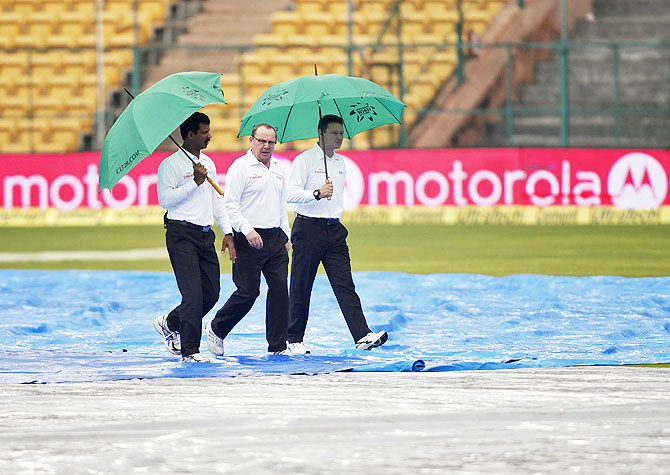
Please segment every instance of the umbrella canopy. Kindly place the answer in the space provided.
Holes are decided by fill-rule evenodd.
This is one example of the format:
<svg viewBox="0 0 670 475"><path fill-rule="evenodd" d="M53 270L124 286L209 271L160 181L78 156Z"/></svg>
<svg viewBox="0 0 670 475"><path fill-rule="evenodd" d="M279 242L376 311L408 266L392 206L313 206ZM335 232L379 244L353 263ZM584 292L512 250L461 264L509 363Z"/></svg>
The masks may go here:
<svg viewBox="0 0 670 475"><path fill-rule="evenodd" d="M165 77L135 97L109 130L103 144L100 162L99 190L110 189L138 163L149 155L188 117L206 105L216 103L225 103L219 73L199 72L182 72Z"/></svg>
<svg viewBox="0 0 670 475"><path fill-rule="evenodd" d="M343 119L345 137L349 138L361 132L383 125L400 122L401 111L406 106L386 89L366 79L332 74L308 76L276 84L265 91L244 116L238 136L250 135L254 126L261 123L267 123L277 128L277 140L281 142L318 137L317 126L320 117L329 114L337 115Z"/></svg>

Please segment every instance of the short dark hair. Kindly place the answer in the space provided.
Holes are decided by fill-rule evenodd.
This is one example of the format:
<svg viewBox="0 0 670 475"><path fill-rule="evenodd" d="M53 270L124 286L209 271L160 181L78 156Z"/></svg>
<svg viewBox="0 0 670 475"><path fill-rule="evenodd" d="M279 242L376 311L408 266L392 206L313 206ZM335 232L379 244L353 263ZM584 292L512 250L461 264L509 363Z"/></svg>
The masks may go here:
<svg viewBox="0 0 670 475"><path fill-rule="evenodd" d="M210 125L210 121L209 117L205 114L200 112L195 112L180 125L180 132L182 139L186 139L189 132L197 133L200 127L200 124Z"/></svg>
<svg viewBox="0 0 670 475"><path fill-rule="evenodd" d="M256 124L252 129L251 135L254 137L258 128L263 127L271 129L275 131L275 139L277 136L277 131L275 127L270 124L266 123L259 123L261 124Z"/></svg>
<svg viewBox="0 0 670 475"><path fill-rule="evenodd" d="M324 133L328 127L329 123L335 123L343 125L343 120L340 116L329 114L320 118L318 125L318 130Z"/></svg>

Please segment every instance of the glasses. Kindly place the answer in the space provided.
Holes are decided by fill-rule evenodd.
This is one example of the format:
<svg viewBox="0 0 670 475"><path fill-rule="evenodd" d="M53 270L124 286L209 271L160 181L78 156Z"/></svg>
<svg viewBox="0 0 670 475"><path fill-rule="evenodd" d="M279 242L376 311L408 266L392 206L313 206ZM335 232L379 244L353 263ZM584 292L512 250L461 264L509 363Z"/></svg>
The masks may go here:
<svg viewBox="0 0 670 475"><path fill-rule="evenodd" d="M277 142L272 140L265 140L259 139L256 137L252 135L252 137L263 145L266 145L275 146Z"/></svg>

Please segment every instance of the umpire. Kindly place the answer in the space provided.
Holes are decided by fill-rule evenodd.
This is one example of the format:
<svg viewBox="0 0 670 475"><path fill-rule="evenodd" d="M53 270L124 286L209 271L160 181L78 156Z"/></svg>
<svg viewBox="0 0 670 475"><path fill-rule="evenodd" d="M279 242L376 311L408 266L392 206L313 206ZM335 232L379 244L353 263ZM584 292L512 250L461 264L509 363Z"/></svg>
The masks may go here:
<svg viewBox="0 0 670 475"><path fill-rule="evenodd" d="M343 120L336 115L325 115L318 123L319 142L312 148L298 155L292 164L288 187L288 203L295 203L296 216L291 235L293 249L289 297L288 349L293 354L311 353L303 341L308 319L311 292L319 264L322 263L357 349L366 350L385 344L389 335L384 331L374 333L368 327L352 277L349 251L346 240L349 231L339 222L343 209L343 196L346 173L344 158L334 151L342 146L344 135ZM332 179L332 183L327 181L324 163L324 155Z"/></svg>

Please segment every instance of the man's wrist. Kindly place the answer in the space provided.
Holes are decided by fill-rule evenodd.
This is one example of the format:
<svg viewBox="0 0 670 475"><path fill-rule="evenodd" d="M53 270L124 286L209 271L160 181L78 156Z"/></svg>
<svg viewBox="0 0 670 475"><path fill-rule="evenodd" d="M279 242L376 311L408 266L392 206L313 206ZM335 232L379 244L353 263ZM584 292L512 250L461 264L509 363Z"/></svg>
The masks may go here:
<svg viewBox="0 0 670 475"><path fill-rule="evenodd" d="M321 196L320 191L321 190L317 189L313 191L313 195L314 197L317 201L321 199Z"/></svg>

